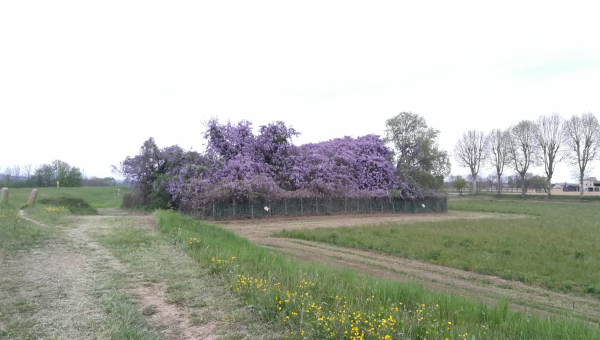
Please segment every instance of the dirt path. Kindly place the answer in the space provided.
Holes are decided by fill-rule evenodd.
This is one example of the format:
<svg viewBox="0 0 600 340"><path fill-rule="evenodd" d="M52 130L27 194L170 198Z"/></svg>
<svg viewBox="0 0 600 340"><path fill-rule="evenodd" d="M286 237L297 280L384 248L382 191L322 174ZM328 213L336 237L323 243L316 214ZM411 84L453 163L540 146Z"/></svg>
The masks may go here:
<svg viewBox="0 0 600 340"><path fill-rule="evenodd" d="M215 339L218 335L213 324L197 325L192 325L189 316L190 312L185 306L177 304L169 304L165 298L167 289L163 284L149 282L144 279L143 275L135 275L135 271L122 263L98 242L90 237L90 231L98 232L100 229L114 227L110 220L114 220L114 216L129 216L135 218L140 228L155 229L155 217L137 213L131 213L118 209L105 209L100 211L100 216L92 216L78 217L74 228L67 233L73 242L81 243L93 251L94 260L103 262L104 266L108 266L129 278L129 291L135 295L143 313L147 314L149 322L167 339L181 339L185 340L200 339L210 340Z"/></svg>
<svg viewBox="0 0 600 340"><path fill-rule="evenodd" d="M133 300L133 305L141 319L145 319L150 328L141 332L152 333L163 339L196 339L211 340L228 335L238 338L258 339L273 338L273 334L259 329L264 335L254 336L245 323L250 313L216 276L204 273L201 267L181 251L178 245L172 244L157 230L154 217L144 214L108 208L99 210L100 216L75 216L67 218L63 226L49 226L27 217L25 212L21 211L20 217L44 227L56 229L58 237L50 244L36 248L13 261L0 258L3 265L1 273L16 279L1 287L14 287L14 292L21 296L14 302L25 301L34 305L35 310L22 321L35 320L36 337L59 339L85 339L114 337L114 320L106 313L107 307L99 301L113 298L109 305L119 304L119 296ZM120 233L129 231L153 241L153 246L143 250L127 249L127 255L106 247L104 242L111 237L118 240ZM174 297L173 281L195 288L182 287L180 291L189 291L194 297L180 296ZM137 254L145 251L145 256L136 264L131 261ZM191 300L201 298L202 302L192 305ZM42 304L40 297L47 301Z"/></svg>
<svg viewBox="0 0 600 340"><path fill-rule="evenodd" d="M559 293L519 282L506 280L496 277L399 257L375 252L335 246L327 244L293 239L271 237L270 235L282 230L307 229L327 227L358 226L391 223L414 223L458 219L503 218L509 219L526 217L515 215L492 214L452 211L446 214L327 216L300 218L263 219L220 222L222 226L256 243L309 260L349 267L378 276L390 278L409 283L416 283L433 290L448 291L489 302L495 302L499 298L509 298L512 302L511 309L540 315L549 313L568 314L572 313L581 318L598 323L600 319L600 301L592 298Z"/></svg>

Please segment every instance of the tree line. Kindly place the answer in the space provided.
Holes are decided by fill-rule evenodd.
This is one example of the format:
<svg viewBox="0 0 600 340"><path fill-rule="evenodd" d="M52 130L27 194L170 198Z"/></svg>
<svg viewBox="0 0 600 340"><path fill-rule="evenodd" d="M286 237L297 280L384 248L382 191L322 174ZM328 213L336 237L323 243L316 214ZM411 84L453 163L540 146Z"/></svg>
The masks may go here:
<svg viewBox="0 0 600 340"><path fill-rule="evenodd" d="M92 177L90 178L85 178L81 169L70 165L66 162L60 160L56 160L49 164L44 164L34 167L31 163L24 166L17 165L13 166L7 166L2 174L0 174L0 181L4 186L17 188L24 187L52 187L57 185L57 181L63 187L98 186L113 186L117 184L115 179L111 177L101 178Z"/></svg>
<svg viewBox="0 0 600 340"><path fill-rule="evenodd" d="M565 119L557 113L539 116L535 121L523 120L505 130L493 129L488 135L481 131L471 130L464 133L457 142L454 149L454 158L461 166L469 168L472 184L473 194L477 193L477 177L481 166L489 166L494 169L498 184L496 193L501 194L502 175L507 168L514 170L519 177L521 183L526 183L530 168L543 165L545 174L546 188L550 189L557 163L565 161L569 164L579 180L581 197L584 191L583 181L590 170L590 162L598 159L600 155L600 125L594 113L588 112ZM523 198L526 193L526 186L521 184ZM547 190L547 197L551 197L551 190Z"/></svg>

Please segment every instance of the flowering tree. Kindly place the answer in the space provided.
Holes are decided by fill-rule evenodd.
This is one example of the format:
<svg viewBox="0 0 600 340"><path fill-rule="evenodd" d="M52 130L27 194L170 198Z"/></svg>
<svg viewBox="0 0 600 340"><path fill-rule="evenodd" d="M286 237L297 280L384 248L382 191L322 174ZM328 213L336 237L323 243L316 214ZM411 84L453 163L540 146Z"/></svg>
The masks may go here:
<svg viewBox="0 0 600 340"><path fill-rule="evenodd" d="M392 154L379 137L374 134L356 138L346 137L319 143L302 145L293 149L288 160L286 176L290 178L292 189L304 189L321 184L337 192L346 193L359 190L373 191L393 189L396 183L394 166L390 161Z"/></svg>
<svg viewBox="0 0 600 340"><path fill-rule="evenodd" d="M378 135L368 135L356 138L348 137L298 146L292 145L292 139L300 134L280 121L259 127L257 136L253 131L251 121L241 121L235 125L231 123L221 124L215 118L208 122L204 137L208 142L204 153L185 151L177 146L159 149L152 138L145 142L137 156L128 158L115 169L133 182L136 189L143 193L146 200L153 199L180 207L187 207L208 202L247 202L259 200L304 197L400 197L406 199L422 198L424 194L417 184L410 180L399 180L393 161L393 154Z"/></svg>

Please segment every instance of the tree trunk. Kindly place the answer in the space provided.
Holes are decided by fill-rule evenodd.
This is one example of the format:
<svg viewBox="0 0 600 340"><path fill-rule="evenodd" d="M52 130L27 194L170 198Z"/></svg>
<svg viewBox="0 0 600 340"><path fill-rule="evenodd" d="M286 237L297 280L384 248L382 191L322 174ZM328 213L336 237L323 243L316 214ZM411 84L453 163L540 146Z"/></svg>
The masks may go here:
<svg viewBox="0 0 600 340"><path fill-rule="evenodd" d="M551 177L548 177L547 180L547 198L550 198L551 196Z"/></svg>
<svg viewBox="0 0 600 340"><path fill-rule="evenodd" d="M521 186L522 198L525 198L526 194L525 178L525 174L522 174L521 177Z"/></svg>
<svg viewBox="0 0 600 340"><path fill-rule="evenodd" d="M501 195L501 176L499 173L497 176L498 179L497 184L497 194L500 195Z"/></svg>
<svg viewBox="0 0 600 340"><path fill-rule="evenodd" d="M582 198L584 194L584 188L583 183L584 173L582 172L580 172L580 198Z"/></svg>
<svg viewBox="0 0 600 340"><path fill-rule="evenodd" d="M476 195L477 193L477 176L475 175L473 175L472 186L473 191L473 195Z"/></svg>

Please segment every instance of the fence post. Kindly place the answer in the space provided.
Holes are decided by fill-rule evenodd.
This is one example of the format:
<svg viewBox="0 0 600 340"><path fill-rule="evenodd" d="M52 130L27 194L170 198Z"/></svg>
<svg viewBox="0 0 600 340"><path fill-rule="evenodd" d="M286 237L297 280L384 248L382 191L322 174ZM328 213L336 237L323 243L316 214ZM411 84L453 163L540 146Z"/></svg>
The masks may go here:
<svg viewBox="0 0 600 340"><path fill-rule="evenodd" d="M272 209L273 211L271 204L270 205L270 200L268 200L269 211L267 212L269 212L269 216L272 216Z"/></svg>
<svg viewBox="0 0 600 340"><path fill-rule="evenodd" d="M233 203L233 215L231 216L235 216L236 212L235 210L236 206L235 200Z"/></svg>
<svg viewBox="0 0 600 340"><path fill-rule="evenodd" d="M0 202L6 202L8 201L9 193L9 189L5 187L1 189L0 194Z"/></svg>
<svg viewBox="0 0 600 340"><path fill-rule="evenodd" d="M356 199L357 201L357 213L360 213L360 199Z"/></svg>
<svg viewBox="0 0 600 340"><path fill-rule="evenodd" d="M347 213L347 197L344 198L344 203L345 213Z"/></svg>
<svg viewBox="0 0 600 340"><path fill-rule="evenodd" d="M284 201L285 210L285 214L286 216L288 215L287 200L286 198Z"/></svg>
<svg viewBox="0 0 600 340"><path fill-rule="evenodd" d="M213 219L215 218L215 203L213 200L212 205Z"/></svg>
<svg viewBox="0 0 600 340"><path fill-rule="evenodd" d="M318 200L315 196L315 205L316 213L318 216L319 211L318 210Z"/></svg>
<svg viewBox="0 0 600 340"><path fill-rule="evenodd" d="M300 200L301 206L301 215L303 215L303 201L301 196Z"/></svg>
<svg viewBox="0 0 600 340"><path fill-rule="evenodd" d="M253 219L254 218L253 209L253 202L252 201L250 202L251 206L251 218Z"/></svg>
<svg viewBox="0 0 600 340"><path fill-rule="evenodd" d="M37 189L33 189L28 199L27 204L30 205L35 203L37 196L38 191Z"/></svg>

